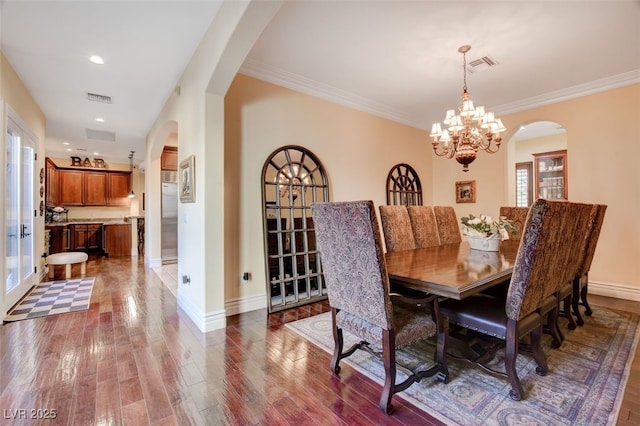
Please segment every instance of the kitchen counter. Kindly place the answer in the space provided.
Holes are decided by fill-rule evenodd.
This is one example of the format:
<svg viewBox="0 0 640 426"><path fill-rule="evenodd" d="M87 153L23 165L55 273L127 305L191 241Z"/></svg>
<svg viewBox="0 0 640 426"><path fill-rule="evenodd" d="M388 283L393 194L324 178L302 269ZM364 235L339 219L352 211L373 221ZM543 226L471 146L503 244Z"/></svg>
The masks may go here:
<svg viewBox="0 0 640 426"><path fill-rule="evenodd" d="M90 219L73 219L66 221L55 222L45 223L45 227L60 226L64 226L78 224L94 224L115 225L130 224L131 222L130 220L123 218L124 219L114 218L92 218Z"/></svg>

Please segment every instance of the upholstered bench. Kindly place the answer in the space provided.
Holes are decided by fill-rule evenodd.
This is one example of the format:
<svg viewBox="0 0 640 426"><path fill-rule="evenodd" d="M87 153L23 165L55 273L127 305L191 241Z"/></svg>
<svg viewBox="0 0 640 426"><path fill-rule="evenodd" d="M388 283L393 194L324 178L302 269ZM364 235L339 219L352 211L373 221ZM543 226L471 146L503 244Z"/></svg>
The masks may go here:
<svg viewBox="0 0 640 426"><path fill-rule="evenodd" d="M62 252L49 255L46 259L49 266L49 278L54 279L54 265L65 265L65 279L69 279L71 275L71 265L77 263L81 263L81 274L83 277L86 273L86 262L88 259L88 254L81 252Z"/></svg>

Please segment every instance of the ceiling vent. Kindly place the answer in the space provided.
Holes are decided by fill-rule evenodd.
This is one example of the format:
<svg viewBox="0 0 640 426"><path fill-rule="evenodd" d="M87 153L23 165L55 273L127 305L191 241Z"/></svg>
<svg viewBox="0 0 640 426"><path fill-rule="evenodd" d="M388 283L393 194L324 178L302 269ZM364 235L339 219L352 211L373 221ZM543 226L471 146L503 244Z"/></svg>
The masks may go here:
<svg viewBox="0 0 640 426"><path fill-rule="evenodd" d="M115 142L116 136L115 132L91 129L86 128L86 134L88 139Z"/></svg>
<svg viewBox="0 0 640 426"><path fill-rule="evenodd" d="M467 67L467 71L471 73L477 73L485 70L498 64L496 60L489 56L484 56L484 57L468 62Z"/></svg>
<svg viewBox="0 0 640 426"><path fill-rule="evenodd" d="M90 102L91 101L110 104L112 103L112 98L109 96L92 93L88 92L87 94L87 98Z"/></svg>

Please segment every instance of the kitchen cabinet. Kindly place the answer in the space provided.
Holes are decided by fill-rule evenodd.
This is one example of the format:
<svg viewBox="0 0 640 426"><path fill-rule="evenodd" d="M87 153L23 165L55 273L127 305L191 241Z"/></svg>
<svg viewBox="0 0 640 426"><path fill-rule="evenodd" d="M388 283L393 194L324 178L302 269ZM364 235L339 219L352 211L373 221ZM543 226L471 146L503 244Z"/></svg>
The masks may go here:
<svg viewBox="0 0 640 426"><path fill-rule="evenodd" d="M534 154L535 164L534 168L537 177L535 181L536 185L535 195L539 198L568 200L567 168L567 150L556 151Z"/></svg>
<svg viewBox="0 0 640 426"><path fill-rule="evenodd" d="M59 201L58 199L59 187L57 167L51 160L47 158L45 162L45 168L46 172L45 177L45 184L46 192L45 201L47 206L57 206Z"/></svg>
<svg viewBox="0 0 640 426"><path fill-rule="evenodd" d="M46 229L49 230L49 254L52 254L66 251L70 248L68 244L69 242L69 235L70 231L67 225L56 225L54 226L47 226Z"/></svg>
<svg viewBox="0 0 640 426"><path fill-rule="evenodd" d="M130 198L128 196L130 190L131 180L131 173L121 173L113 172L108 174L108 205L113 206L129 206L130 202Z"/></svg>
<svg viewBox="0 0 640 426"><path fill-rule="evenodd" d="M103 249L102 239L103 235L103 224L71 224L67 226L70 230L69 234L70 242L69 246L71 251L95 251Z"/></svg>
<svg viewBox="0 0 640 426"><path fill-rule="evenodd" d="M59 183L58 196L59 205L66 206L84 206L84 190L85 186L84 173L82 170L58 169L58 179Z"/></svg>
<svg viewBox="0 0 640 426"><path fill-rule="evenodd" d="M94 172L84 171L84 206L97 206L106 205L108 202L108 196L107 192L108 184L108 176L106 172Z"/></svg>
<svg viewBox="0 0 640 426"><path fill-rule="evenodd" d="M131 224L104 224L104 251L106 256L113 257L121 257L130 256L132 244Z"/></svg>
<svg viewBox="0 0 640 426"><path fill-rule="evenodd" d="M165 146L162 153L161 158L161 170L177 171L178 165L178 156L177 147Z"/></svg>
<svg viewBox="0 0 640 426"><path fill-rule="evenodd" d="M128 195L131 188L131 172L118 171L59 168L47 157L46 162L46 177L47 181L45 198L48 206L130 206Z"/></svg>

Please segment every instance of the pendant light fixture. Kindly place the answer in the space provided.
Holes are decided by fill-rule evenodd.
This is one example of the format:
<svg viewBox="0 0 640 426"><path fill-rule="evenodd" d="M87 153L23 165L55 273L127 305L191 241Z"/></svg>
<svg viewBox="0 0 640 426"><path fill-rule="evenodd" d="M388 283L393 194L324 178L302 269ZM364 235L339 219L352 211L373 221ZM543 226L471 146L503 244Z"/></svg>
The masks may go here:
<svg viewBox="0 0 640 426"><path fill-rule="evenodd" d="M467 89L466 74L466 54L472 47L468 45L463 45L457 51L463 55L463 64L464 80L462 96L462 105L458 107L457 111L453 109L447 110L445 119L443 121L444 127L439 122L433 124L430 135L433 139L432 144L435 154L449 159L454 158L463 166L463 171L468 172L468 165L476 159L477 153L480 149L490 153L495 153L499 150L502 139L500 134L506 130L502 123L501 119L495 117L494 112L486 112L483 106L474 107L473 102Z"/></svg>
<svg viewBox="0 0 640 426"><path fill-rule="evenodd" d="M131 199L135 197L135 194L133 190L133 158L135 151L130 151L129 157L131 175L130 176L130 191L127 197Z"/></svg>

